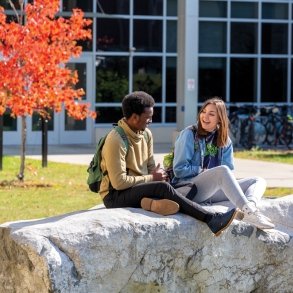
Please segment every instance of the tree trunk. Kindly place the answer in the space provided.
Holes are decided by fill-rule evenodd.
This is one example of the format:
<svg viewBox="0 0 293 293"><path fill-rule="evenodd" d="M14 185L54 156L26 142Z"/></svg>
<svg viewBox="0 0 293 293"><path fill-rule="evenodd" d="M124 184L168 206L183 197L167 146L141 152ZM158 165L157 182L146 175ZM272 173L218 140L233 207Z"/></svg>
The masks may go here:
<svg viewBox="0 0 293 293"><path fill-rule="evenodd" d="M2 165L3 161L3 127L4 129L3 116L5 114L1 115L0 116L0 171L1 171L3 167L3 163Z"/></svg>
<svg viewBox="0 0 293 293"><path fill-rule="evenodd" d="M21 134L21 154L20 170L18 175L17 176L20 181L23 181L24 179L25 161L25 155L26 141L27 131L26 120L26 116L21 116L22 125Z"/></svg>
<svg viewBox="0 0 293 293"><path fill-rule="evenodd" d="M41 116L42 128L42 167L47 167L48 148L48 118L42 117Z"/></svg>

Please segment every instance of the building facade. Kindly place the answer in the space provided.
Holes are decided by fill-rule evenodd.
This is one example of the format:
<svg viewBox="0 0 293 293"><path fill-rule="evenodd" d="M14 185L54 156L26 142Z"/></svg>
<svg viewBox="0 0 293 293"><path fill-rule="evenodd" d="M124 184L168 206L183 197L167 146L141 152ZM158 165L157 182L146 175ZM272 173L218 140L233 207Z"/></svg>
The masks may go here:
<svg viewBox="0 0 293 293"><path fill-rule="evenodd" d="M106 133L121 116L121 100L128 93L135 90L143 90L151 94L157 101L151 128L157 142L170 142L174 131L181 129L194 121L199 107L206 98L215 95L220 96L230 105L252 104L257 106L275 104L292 105L293 96L292 81L292 24L293 5L291 0L211 0L60 0L60 14L66 18L73 8L80 8L85 12L85 16L92 19L92 41L82 43L83 52L80 58L71 61L69 66L78 70L80 80L78 84L86 90L85 100L90 102L97 113L97 120L76 121L67 117L65 113L55 114L49 124L49 144L95 143L98 138ZM4 144L20 144L20 121L11 118L8 111L4 118ZM39 119L36 115L28 120L28 144L41 144ZM6 14L14 14L5 0L0 0L0 5L5 7Z"/></svg>

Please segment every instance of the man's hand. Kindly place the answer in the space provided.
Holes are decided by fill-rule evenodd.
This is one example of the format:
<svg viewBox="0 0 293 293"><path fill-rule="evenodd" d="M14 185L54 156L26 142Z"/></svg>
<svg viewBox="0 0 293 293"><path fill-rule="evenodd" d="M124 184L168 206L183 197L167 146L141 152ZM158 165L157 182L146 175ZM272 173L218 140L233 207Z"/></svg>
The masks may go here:
<svg viewBox="0 0 293 293"><path fill-rule="evenodd" d="M168 176L164 169L160 168L160 162L152 172L151 174L153 175L153 181L168 181Z"/></svg>

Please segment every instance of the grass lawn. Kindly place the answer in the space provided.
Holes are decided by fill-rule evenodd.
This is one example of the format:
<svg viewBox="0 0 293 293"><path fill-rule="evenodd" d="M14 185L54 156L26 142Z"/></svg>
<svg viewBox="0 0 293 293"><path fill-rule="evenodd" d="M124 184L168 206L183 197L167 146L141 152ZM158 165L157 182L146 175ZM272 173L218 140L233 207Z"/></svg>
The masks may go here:
<svg viewBox="0 0 293 293"><path fill-rule="evenodd" d="M269 150L253 149L251 150L246 150L236 151L235 150L234 155L236 158L245 159L260 160L273 162L277 162L289 164L293 164L293 151L291 150L281 151L283 150ZM267 188L265 195L265 196L270 197L275 197L282 196L290 194L293 194L293 188Z"/></svg>
<svg viewBox="0 0 293 293"><path fill-rule="evenodd" d="M235 158L246 159L259 160L273 162L277 162L289 164L293 164L293 151L291 150L269 150L254 149L250 150L246 150L236 151L234 153ZM293 188L267 188L265 195L265 196L270 197L275 197L282 196L290 194L293 194Z"/></svg>
<svg viewBox="0 0 293 293"><path fill-rule="evenodd" d="M47 168L42 168L39 160L26 159L26 167L24 183L19 183L16 177L19 170L20 162L18 157L5 156L3 162L3 169L0 173L0 224L6 222L10 221L32 219L48 217L79 210L88 209L102 202L99 195L89 191L86 183L87 177L86 166L70 164L49 162ZM272 161L276 161L293 164L293 152L261 151L247 151L235 152L235 157L240 158L258 159ZM264 196L273 197L293 194L293 188L268 188Z"/></svg>
<svg viewBox="0 0 293 293"><path fill-rule="evenodd" d="M73 211L87 209L101 203L99 195L89 191L86 183L87 177L86 166L73 165L69 164L49 162L47 168L41 168L41 161L37 160L26 159L25 179L23 184L19 183L16 177L19 170L20 162L18 157L4 157L3 164L3 169L0 173L0 223L23 219L31 219L47 217L61 214Z"/></svg>
<svg viewBox="0 0 293 293"><path fill-rule="evenodd" d="M236 151L235 152L234 154L236 158L249 159L260 160L273 162L277 162L289 164L293 164L293 151L291 150L282 151L278 150L265 150L254 149L250 150Z"/></svg>

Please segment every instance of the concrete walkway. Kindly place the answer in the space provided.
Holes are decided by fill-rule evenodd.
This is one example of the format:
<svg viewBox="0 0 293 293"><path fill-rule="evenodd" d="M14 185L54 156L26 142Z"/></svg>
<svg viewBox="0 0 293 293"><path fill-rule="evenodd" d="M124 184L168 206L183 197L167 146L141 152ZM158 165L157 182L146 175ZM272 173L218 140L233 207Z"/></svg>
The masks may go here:
<svg viewBox="0 0 293 293"><path fill-rule="evenodd" d="M266 179L269 187L293 187L293 165L277 163L266 162L253 160L235 159L235 170L234 172L237 178L240 178L252 176L259 176ZM49 145L48 150L48 161L57 162L71 163L75 164L88 165L95 151L95 145ZM164 155L170 151L170 144L156 144L154 146L155 160L162 165ZM41 159L41 146L28 146L26 152L27 156L32 158ZM4 155L17 155L21 152L19 146L4 146Z"/></svg>

